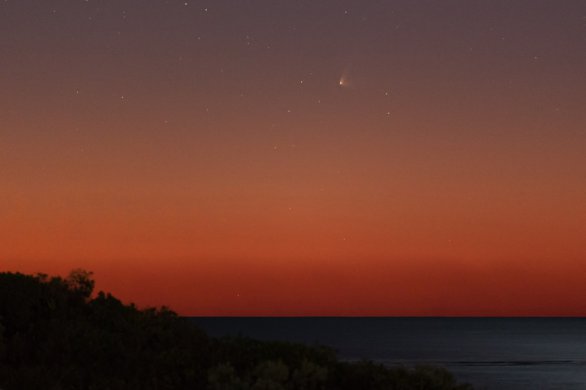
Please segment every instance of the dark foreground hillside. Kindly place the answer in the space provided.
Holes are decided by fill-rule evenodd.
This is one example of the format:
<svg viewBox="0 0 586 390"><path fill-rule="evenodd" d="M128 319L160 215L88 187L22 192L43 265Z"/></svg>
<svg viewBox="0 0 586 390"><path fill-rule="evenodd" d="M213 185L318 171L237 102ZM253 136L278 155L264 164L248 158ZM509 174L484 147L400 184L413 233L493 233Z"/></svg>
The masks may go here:
<svg viewBox="0 0 586 390"><path fill-rule="evenodd" d="M338 361L334 352L330 348L280 342L262 342L244 338L212 339L193 324L165 308L139 310L133 305L125 305L111 295L101 292L93 296L94 282L86 271L73 271L67 279L42 275L29 276L17 273L0 273L0 389L7 390L27 389L66 390L102 389L115 390L209 389L214 390L349 390L392 389L442 390L471 389L469 385L458 385L451 374L442 368L425 366L413 368L387 368L370 362L346 363Z"/></svg>

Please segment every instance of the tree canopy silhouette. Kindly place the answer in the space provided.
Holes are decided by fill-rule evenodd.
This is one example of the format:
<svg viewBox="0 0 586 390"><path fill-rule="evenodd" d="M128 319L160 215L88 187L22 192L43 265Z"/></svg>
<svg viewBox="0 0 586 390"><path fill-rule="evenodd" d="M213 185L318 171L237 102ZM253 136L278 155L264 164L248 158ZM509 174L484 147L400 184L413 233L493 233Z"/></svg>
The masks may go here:
<svg viewBox="0 0 586 390"><path fill-rule="evenodd" d="M93 295L94 283L91 272L75 270L66 278L0 272L0 388L5 390L36 389L61 390L180 390L184 389L237 390L376 390L381 389L456 390L471 389L468 385L459 385L449 372L438 367L389 368L369 362L345 363L337 360L335 352L331 348L283 342L265 342L239 337L213 339L188 320L165 308L139 309L132 304L126 305L110 294L102 292Z"/></svg>

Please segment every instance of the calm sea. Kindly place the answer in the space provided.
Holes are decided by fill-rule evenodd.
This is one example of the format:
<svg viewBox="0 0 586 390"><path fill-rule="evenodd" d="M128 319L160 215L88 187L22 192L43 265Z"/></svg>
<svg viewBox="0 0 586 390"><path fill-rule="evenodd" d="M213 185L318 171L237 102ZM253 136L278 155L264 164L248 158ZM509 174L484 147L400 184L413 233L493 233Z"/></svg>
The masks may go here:
<svg viewBox="0 0 586 390"><path fill-rule="evenodd" d="M368 359L390 365L428 363L442 365L454 373L459 379L490 390L515 390L586 389L586 318L362 318L199 318L192 319L213 336L232 335L239 334L265 340L282 340L326 345L336 348L341 359L348 360Z"/></svg>

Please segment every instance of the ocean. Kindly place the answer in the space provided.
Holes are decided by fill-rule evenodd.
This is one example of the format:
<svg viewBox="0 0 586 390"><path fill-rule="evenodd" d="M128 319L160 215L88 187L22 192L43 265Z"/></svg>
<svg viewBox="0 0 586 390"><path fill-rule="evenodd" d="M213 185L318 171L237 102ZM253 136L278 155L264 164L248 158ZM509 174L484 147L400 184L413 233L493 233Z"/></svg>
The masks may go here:
<svg viewBox="0 0 586 390"><path fill-rule="evenodd" d="M569 390L586 389L586 318L369 318L302 317L298 318L261 318L195 317L194 321L213 336L242 335L264 340L278 340L327 345L336 349L341 359L350 361L367 359L389 365L429 363L444 366L456 375L459 380L473 384L479 389L497 390L547 390L560 389Z"/></svg>

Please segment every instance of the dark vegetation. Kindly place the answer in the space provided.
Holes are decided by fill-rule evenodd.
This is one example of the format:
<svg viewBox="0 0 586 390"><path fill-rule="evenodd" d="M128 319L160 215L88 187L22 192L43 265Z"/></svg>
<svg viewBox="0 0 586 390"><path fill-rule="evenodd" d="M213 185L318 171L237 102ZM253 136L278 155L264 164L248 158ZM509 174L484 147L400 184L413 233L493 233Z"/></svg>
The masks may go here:
<svg viewBox="0 0 586 390"><path fill-rule="evenodd" d="M94 284L90 273L78 269L65 278L42 275L30 276L17 273L0 273L0 389L95 390L205 389L216 390L330 390L408 389L427 390L470 389L469 385L459 385L448 371L438 367L388 368L371 362L349 363L338 361L333 349L281 342L261 342L245 338L211 338L193 324L165 308L139 310L133 305L125 305L111 295L101 292L92 296Z"/></svg>

